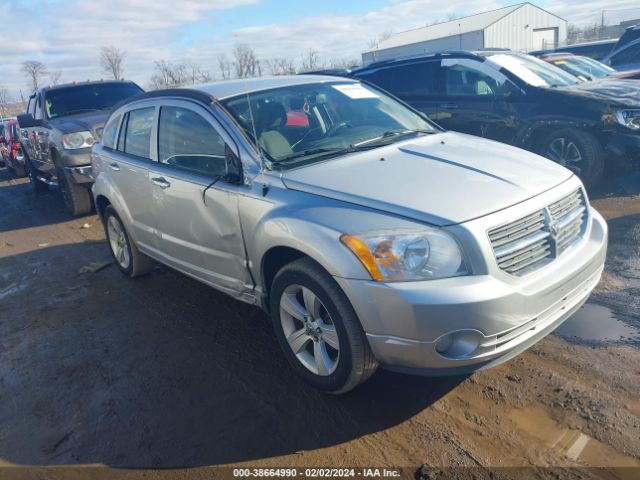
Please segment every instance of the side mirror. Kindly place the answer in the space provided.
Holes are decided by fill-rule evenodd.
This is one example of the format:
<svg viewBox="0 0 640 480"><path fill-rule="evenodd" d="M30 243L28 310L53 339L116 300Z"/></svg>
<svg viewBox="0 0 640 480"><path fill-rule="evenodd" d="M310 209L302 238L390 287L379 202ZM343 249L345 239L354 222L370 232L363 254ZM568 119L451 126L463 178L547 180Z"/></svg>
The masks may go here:
<svg viewBox="0 0 640 480"><path fill-rule="evenodd" d="M45 126L47 122L41 119L36 119L29 113L17 115L17 120L20 128L25 128L40 127Z"/></svg>
<svg viewBox="0 0 640 480"><path fill-rule="evenodd" d="M34 117L30 114L28 113L24 113L26 114L21 114L16 116L20 128L27 128L34 127L35 125L35 121Z"/></svg>

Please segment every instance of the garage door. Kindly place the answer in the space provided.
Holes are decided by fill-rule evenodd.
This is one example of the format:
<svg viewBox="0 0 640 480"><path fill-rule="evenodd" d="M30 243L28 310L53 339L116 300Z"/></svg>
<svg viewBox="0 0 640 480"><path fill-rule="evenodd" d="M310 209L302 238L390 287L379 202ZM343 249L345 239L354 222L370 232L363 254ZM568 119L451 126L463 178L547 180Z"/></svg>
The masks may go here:
<svg viewBox="0 0 640 480"><path fill-rule="evenodd" d="M554 26L554 28L536 29L533 30L533 50L544 49L549 49L557 47L558 32L558 28Z"/></svg>

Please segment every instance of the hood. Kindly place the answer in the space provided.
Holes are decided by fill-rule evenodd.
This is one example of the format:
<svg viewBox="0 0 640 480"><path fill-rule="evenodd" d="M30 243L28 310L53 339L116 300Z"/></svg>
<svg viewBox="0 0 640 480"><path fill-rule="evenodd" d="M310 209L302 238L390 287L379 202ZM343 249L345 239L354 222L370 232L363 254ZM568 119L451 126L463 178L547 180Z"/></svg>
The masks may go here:
<svg viewBox="0 0 640 480"><path fill-rule="evenodd" d="M101 135L102 129L110 113L107 111L99 111L97 112L89 112L55 118L49 121L49 123L64 134L87 130L97 135L98 139Z"/></svg>
<svg viewBox="0 0 640 480"><path fill-rule="evenodd" d="M584 96L594 99L603 101L609 104L632 107L640 107L640 82L631 82L627 80L615 78L606 78L598 81L585 82L570 86L564 87L559 87L554 90L576 95Z"/></svg>
<svg viewBox="0 0 640 480"><path fill-rule="evenodd" d="M533 197L560 184L573 175L569 170L532 153L500 143L459 133L446 132L397 143L377 149L337 158L284 172L283 181L288 188L381 210L441 226L460 223L498 211Z"/></svg>

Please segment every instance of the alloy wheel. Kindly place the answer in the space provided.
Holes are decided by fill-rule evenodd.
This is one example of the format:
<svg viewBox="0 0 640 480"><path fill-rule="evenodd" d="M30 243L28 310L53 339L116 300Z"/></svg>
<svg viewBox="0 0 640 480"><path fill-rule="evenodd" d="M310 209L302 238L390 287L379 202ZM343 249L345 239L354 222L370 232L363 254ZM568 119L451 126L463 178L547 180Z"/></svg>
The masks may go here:
<svg viewBox="0 0 640 480"><path fill-rule="evenodd" d="M113 216L110 216L107 222L107 230L109 243L115 258L121 268L126 269L128 268L131 260L131 254L128 242L121 222Z"/></svg>
<svg viewBox="0 0 640 480"><path fill-rule="evenodd" d="M569 169L579 176L582 172L583 159L579 149L574 142L564 137L559 137L552 140L549 144L547 149L546 156L557 163Z"/></svg>
<svg viewBox="0 0 640 480"><path fill-rule="evenodd" d="M309 288L298 285L290 285L283 293L280 299L280 319L287 343L301 364L314 374L321 376L327 376L333 373L338 365L340 353L340 344L335 326L327 309L322 302Z"/></svg>

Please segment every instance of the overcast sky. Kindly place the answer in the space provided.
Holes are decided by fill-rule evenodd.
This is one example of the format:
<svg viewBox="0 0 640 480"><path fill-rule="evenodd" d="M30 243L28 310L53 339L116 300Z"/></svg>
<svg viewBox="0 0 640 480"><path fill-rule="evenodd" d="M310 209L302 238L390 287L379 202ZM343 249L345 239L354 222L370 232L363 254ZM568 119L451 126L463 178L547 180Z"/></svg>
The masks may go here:
<svg viewBox="0 0 640 480"><path fill-rule="evenodd" d="M11 98L18 99L20 88L27 97L29 88L20 68L24 60L40 60L51 70L61 70L63 81L95 79L103 76L99 63L100 46L113 45L127 52L124 68L125 77L136 81L146 88L156 60L178 61L193 60L219 78L216 59L220 53L230 53L235 43L245 43L253 47L261 59L287 55L299 59L304 52L314 48L324 58L359 58L361 52L367 50L368 43L386 31L397 32L447 18L451 15L462 16L516 3L499 0L321 0L112 0L98 2L87 0L0 0L3 22L0 31L0 85L8 87ZM606 20L615 24L632 9L640 13L638 0L545 0L532 2L576 24L599 22L604 8Z"/></svg>

